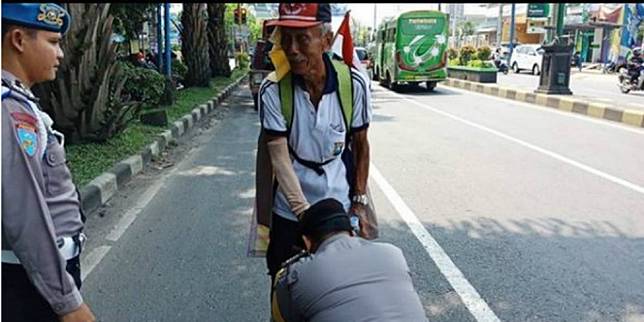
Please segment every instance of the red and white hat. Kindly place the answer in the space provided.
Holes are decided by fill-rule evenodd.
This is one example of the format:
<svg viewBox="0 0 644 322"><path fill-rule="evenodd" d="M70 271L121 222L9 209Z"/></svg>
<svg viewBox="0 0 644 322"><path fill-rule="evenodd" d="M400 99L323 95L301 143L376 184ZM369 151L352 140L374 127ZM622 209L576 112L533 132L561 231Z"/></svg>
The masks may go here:
<svg viewBox="0 0 644 322"><path fill-rule="evenodd" d="M279 6L279 19L266 23L270 26L280 26L294 28L306 28L318 25L327 22L331 22L331 13L330 4L326 3L281 3Z"/></svg>

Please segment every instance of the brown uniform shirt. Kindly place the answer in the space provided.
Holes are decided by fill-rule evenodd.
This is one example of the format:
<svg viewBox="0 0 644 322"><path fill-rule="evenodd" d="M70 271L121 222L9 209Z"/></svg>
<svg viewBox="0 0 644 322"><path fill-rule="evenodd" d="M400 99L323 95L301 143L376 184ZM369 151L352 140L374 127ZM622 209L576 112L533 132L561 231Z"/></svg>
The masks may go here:
<svg viewBox="0 0 644 322"><path fill-rule="evenodd" d="M72 278L66 271L66 261L57 247L57 242L61 237L77 235L84 226L81 218L79 197L65 161L65 153L57 137L38 121L36 100L31 92L21 87L15 76L3 70L2 75L3 88L2 113L2 249L13 251L25 269L31 281L58 315L68 313L78 308L83 300ZM7 87L12 91L4 98Z"/></svg>

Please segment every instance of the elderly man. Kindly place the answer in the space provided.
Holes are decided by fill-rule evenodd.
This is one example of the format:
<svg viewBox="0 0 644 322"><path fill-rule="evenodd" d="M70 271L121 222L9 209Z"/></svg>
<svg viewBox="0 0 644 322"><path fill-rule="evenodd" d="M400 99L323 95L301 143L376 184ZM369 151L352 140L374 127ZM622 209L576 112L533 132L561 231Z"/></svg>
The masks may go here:
<svg viewBox="0 0 644 322"><path fill-rule="evenodd" d="M300 228L308 253L302 253L286 262L277 275L272 304L272 317L274 321L313 321L427 321L420 299L414 288L406 261L400 249L390 244L374 242L352 236L350 221L341 203L333 199L324 199L311 207L300 221Z"/></svg>
<svg viewBox="0 0 644 322"><path fill-rule="evenodd" d="M277 81L266 78L260 87L259 96L259 105L262 130L267 137L267 149L277 182L275 187L257 187L264 189L269 188L276 192L272 204L272 219L270 224L269 243L266 256L269 273L273 279L282 263L303 248L301 236L297 231L298 219L308 209L310 204L329 197L339 200L347 212L355 213L361 220L361 227L366 227L367 183L369 160L369 146L367 138L367 130L371 117L370 93L363 77L359 71L331 58L328 53L331 49L333 37L330 5L313 3L282 3L279 7L279 18L271 23L277 26L275 33L279 41L276 45L283 49L291 71Z"/></svg>
<svg viewBox="0 0 644 322"><path fill-rule="evenodd" d="M53 122L40 108L30 89L34 84L54 79L63 56L59 41L70 25L70 16L63 8L55 4L28 3L12 4L2 3L2 321L95 321L94 316L80 295L81 278L79 258L84 237L82 233L83 223L79 197L66 164L63 146L63 136L52 128Z"/></svg>

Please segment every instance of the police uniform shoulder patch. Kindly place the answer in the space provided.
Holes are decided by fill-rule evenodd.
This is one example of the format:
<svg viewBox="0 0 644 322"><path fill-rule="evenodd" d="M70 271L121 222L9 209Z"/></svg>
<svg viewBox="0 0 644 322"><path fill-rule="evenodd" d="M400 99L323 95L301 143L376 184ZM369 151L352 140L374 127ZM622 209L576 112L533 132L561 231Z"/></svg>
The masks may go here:
<svg viewBox="0 0 644 322"><path fill-rule="evenodd" d="M18 142L20 146L25 152L28 156L32 157L36 154L38 145L37 121L34 117L27 113L14 112L10 114L15 121L16 133Z"/></svg>

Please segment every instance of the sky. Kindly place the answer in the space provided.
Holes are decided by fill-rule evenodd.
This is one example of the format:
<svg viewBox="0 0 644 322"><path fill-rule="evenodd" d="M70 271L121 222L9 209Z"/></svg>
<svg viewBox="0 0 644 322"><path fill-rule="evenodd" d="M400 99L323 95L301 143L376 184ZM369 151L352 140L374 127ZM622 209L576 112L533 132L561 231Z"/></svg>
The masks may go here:
<svg viewBox="0 0 644 322"><path fill-rule="evenodd" d="M399 4L389 3L380 3L376 4L370 3L349 3L347 5L351 11L351 16L358 20L360 23L373 28L374 14L374 4L376 7L376 19L379 23L385 16L393 16L400 12L425 9L434 10L438 9L438 3L403 3ZM465 5L465 14L485 14L486 10L485 8L481 8L478 3L469 3ZM442 8L443 12L446 12L447 3L443 3Z"/></svg>

